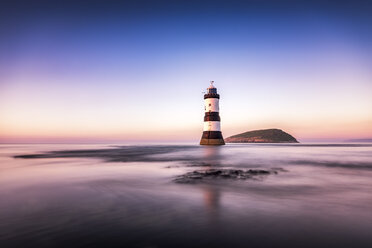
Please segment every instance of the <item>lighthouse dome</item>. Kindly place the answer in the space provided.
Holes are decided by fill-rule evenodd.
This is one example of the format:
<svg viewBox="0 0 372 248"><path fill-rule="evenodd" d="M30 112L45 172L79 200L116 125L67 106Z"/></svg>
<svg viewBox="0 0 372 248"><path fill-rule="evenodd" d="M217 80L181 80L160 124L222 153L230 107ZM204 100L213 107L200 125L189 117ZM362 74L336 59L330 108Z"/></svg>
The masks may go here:
<svg viewBox="0 0 372 248"><path fill-rule="evenodd" d="M213 82L214 84L214 81L210 81L210 85L207 89L207 94L217 94L217 90L215 86L214 88Z"/></svg>

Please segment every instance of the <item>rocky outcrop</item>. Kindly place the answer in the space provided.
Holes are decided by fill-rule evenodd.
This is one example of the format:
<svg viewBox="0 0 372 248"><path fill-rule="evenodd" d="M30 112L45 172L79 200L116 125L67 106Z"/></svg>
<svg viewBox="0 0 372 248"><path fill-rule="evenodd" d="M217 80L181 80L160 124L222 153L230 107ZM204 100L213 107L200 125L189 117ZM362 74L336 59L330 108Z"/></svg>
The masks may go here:
<svg viewBox="0 0 372 248"><path fill-rule="evenodd" d="M247 170L231 169L216 169L198 170L186 173L186 174L178 176L174 181L178 183L194 183L204 181L210 179L214 180L217 179L238 179L242 180L253 179L259 179L267 175L274 174L278 174L278 171L284 171L280 168L276 169L272 168L273 169L251 169Z"/></svg>
<svg viewBox="0 0 372 248"><path fill-rule="evenodd" d="M267 129L263 130L258 130L250 131L232 136L229 137L225 139L226 144L227 143L298 143L298 141L291 135L279 129Z"/></svg>

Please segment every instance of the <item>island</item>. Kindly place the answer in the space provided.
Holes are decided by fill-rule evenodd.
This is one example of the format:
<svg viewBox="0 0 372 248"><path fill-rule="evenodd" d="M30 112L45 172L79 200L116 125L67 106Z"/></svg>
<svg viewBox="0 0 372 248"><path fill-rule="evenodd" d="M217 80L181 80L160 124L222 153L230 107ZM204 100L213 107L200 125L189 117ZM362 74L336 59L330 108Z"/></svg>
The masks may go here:
<svg viewBox="0 0 372 248"><path fill-rule="evenodd" d="M279 129L266 129L262 130L258 130L250 131L235 135L229 137L225 139L226 144L227 143L299 143L293 136Z"/></svg>

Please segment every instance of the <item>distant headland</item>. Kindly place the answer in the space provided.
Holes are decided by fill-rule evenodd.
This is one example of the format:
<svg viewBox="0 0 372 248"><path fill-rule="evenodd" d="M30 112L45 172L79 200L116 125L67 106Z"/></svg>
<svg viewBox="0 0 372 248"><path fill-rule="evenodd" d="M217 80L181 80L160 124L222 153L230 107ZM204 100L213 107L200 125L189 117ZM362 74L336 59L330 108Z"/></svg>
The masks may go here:
<svg viewBox="0 0 372 248"><path fill-rule="evenodd" d="M258 130L250 131L235 135L229 137L225 139L225 142L230 143L300 143L293 136L279 129L265 129L263 130Z"/></svg>

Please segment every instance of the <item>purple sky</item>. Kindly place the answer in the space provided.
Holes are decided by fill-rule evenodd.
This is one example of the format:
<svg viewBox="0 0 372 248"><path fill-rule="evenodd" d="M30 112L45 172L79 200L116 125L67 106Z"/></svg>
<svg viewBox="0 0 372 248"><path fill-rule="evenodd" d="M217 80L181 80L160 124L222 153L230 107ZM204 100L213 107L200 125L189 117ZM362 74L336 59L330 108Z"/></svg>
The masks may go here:
<svg viewBox="0 0 372 248"><path fill-rule="evenodd" d="M203 92L213 79L221 97L220 105L222 130L225 137L248 130L274 127L284 129L301 141L340 140L372 136L372 5L366 1L338 1L334 3L322 1L197 1L137 1L133 2L93 1L88 5L85 1L31 1L4 1L0 11L0 142L42 142L151 141L199 141L203 124Z"/></svg>

